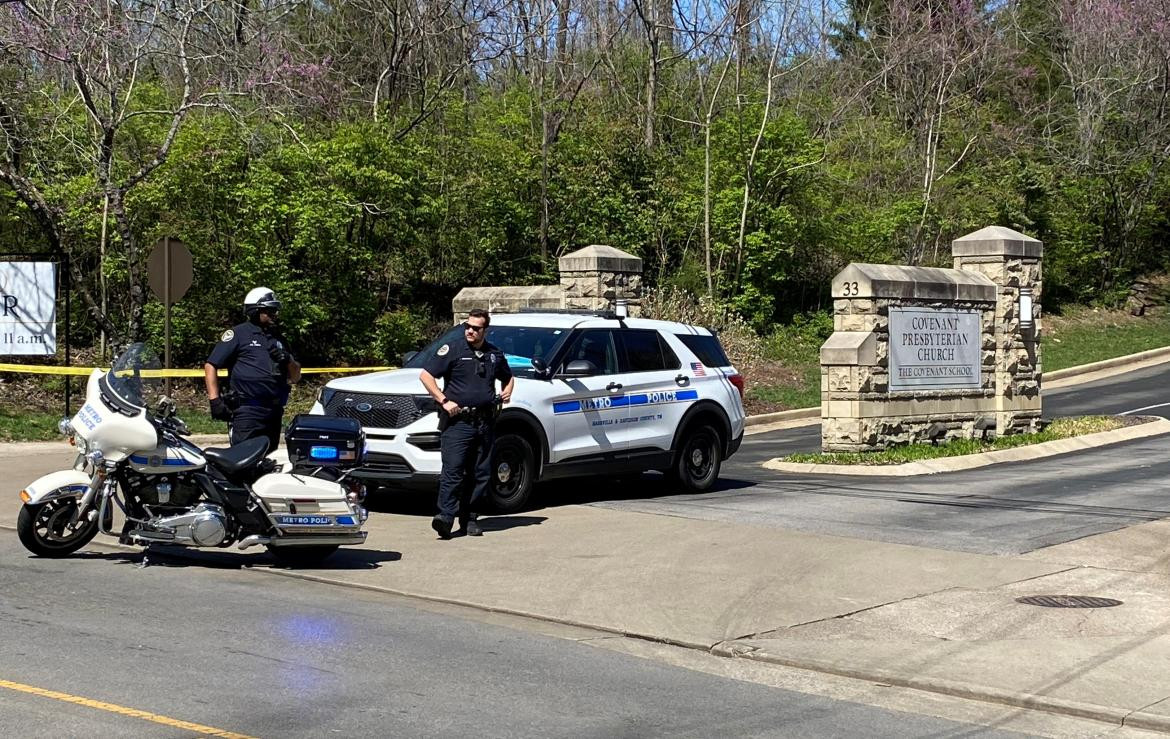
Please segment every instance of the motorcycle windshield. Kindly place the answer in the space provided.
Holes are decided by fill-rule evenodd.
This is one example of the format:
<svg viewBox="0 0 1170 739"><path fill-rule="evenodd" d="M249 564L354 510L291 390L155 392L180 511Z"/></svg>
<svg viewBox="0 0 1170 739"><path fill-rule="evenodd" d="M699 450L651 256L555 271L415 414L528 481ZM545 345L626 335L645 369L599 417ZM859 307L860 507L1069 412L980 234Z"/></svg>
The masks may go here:
<svg viewBox="0 0 1170 739"><path fill-rule="evenodd" d="M106 382L111 391L123 402L141 408L146 408L163 394L163 379L161 375L161 364L155 352L143 343L134 343L116 358L106 376Z"/></svg>

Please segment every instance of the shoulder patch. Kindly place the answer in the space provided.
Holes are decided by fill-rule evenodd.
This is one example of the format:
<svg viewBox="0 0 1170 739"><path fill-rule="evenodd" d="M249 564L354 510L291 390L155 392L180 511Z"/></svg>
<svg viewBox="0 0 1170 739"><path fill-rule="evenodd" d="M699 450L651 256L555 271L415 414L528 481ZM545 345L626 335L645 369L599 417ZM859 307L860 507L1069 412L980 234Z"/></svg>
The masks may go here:
<svg viewBox="0 0 1170 739"><path fill-rule="evenodd" d="M222 342L227 342L232 340L235 335L233 329L228 329L222 334L221 339Z"/></svg>
<svg viewBox="0 0 1170 739"><path fill-rule="evenodd" d="M444 356L448 354L450 347L448 344L443 344L437 351L437 356Z"/></svg>

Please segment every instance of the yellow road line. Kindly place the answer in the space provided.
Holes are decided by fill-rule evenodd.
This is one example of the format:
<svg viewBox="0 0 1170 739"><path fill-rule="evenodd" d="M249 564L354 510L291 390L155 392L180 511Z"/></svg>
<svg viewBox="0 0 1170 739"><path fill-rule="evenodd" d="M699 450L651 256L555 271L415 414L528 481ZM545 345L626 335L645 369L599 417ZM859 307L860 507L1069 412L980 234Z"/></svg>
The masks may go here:
<svg viewBox="0 0 1170 739"><path fill-rule="evenodd" d="M196 732L202 736L221 737L229 739L253 739L247 735L231 732L123 706L81 697L24 684L0 679L0 688L7 688L11 690L79 705L152 722L184 730Z"/></svg>

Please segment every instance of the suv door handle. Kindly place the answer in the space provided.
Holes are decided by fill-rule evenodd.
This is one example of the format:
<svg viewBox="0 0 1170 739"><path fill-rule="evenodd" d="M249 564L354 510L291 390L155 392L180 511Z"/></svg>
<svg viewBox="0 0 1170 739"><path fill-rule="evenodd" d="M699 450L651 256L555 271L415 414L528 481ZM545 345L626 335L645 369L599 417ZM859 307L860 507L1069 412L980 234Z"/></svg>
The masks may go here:
<svg viewBox="0 0 1170 739"><path fill-rule="evenodd" d="M689 378L684 375L680 374L674 378L676 383L680 386L686 386L689 382Z"/></svg>
<svg viewBox="0 0 1170 739"><path fill-rule="evenodd" d="M610 382L606 387L607 391L619 390L623 388L622 384L614 382Z"/></svg>

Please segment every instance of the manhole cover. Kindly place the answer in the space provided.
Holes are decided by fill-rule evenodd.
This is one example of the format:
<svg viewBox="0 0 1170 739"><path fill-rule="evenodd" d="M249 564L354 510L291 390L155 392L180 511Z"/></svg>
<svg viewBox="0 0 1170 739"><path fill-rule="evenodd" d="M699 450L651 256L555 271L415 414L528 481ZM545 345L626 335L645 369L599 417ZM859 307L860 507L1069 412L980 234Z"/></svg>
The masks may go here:
<svg viewBox="0 0 1170 739"><path fill-rule="evenodd" d="M1028 596L1017 598L1016 602L1023 604L1036 606L1056 608L1103 608L1121 605L1123 601L1107 598L1086 596L1064 595L1042 595L1040 596Z"/></svg>

